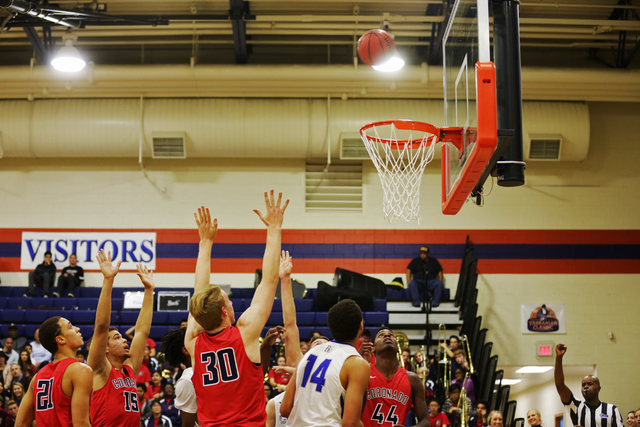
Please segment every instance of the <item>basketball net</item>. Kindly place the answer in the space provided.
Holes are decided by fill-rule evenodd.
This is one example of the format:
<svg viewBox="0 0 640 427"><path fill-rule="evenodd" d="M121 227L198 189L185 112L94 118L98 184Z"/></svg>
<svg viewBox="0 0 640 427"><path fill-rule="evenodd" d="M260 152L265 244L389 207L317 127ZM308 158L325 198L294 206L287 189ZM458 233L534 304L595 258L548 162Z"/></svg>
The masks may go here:
<svg viewBox="0 0 640 427"><path fill-rule="evenodd" d="M400 130L402 139L398 138L399 129L395 125L401 121L375 122L360 129L362 139L371 158L377 170L382 184L383 194L383 216L390 222L395 219L401 218L407 221L415 219L421 224L419 198L423 172L427 164L433 160L438 136L427 131L412 129L406 129Z"/></svg>

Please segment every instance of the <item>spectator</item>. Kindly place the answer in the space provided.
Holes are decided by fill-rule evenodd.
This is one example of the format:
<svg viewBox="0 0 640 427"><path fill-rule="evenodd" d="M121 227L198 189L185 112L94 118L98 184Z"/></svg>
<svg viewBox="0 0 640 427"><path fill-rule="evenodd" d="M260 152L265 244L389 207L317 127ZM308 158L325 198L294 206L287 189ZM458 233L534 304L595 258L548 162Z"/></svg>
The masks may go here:
<svg viewBox="0 0 640 427"><path fill-rule="evenodd" d="M6 409L8 405L8 403L10 399L9 393L7 391L4 387L4 383L0 381L0 408L2 409ZM4 424L0 423L0 427Z"/></svg>
<svg viewBox="0 0 640 427"><path fill-rule="evenodd" d="M151 409L151 416L144 420L141 424L145 427L161 427L159 426L168 427L173 427L171 420L166 416L162 415L162 407L161 403L157 399L153 399L150 403Z"/></svg>
<svg viewBox="0 0 640 427"><path fill-rule="evenodd" d="M6 420L6 425L10 427L14 426L15 421L17 417L18 411L18 404L14 401L12 400L8 402L7 409L8 414L9 412L9 416Z"/></svg>
<svg viewBox="0 0 640 427"><path fill-rule="evenodd" d="M12 364L10 368L11 374L10 385L18 382L22 384L24 389L28 389L29 384L31 377L21 371L20 365L16 364ZM7 384L4 385L7 386Z"/></svg>
<svg viewBox="0 0 640 427"><path fill-rule="evenodd" d="M78 349L76 353L76 360L81 363L86 363L86 357L84 352L80 349Z"/></svg>
<svg viewBox="0 0 640 427"><path fill-rule="evenodd" d="M54 284L56 269L55 265L52 261L52 254L50 251L46 251L44 257L44 262L36 267L35 271L29 273L28 278L29 284L26 293L22 296L29 297L33 297L35 292L34 288L37 286L43 288L42 296L46 298L48 297L49 287Z"/></svg>
<svg viewBox="0 0 640 427"><path fill-rule="evenodd" d="M11 366L6 363L8 358L6 354L4 352L0 351L0 372L1 376L0 378L0 382L2 382L3 386L8 383L11 377L10 371L10 367Z"/></svg>
<svg viewBox="0 0 640 427"><path fill-rule="evenodd" d="M476 403L476 414L470 416L469 421L469 427L487 427L488 425L487 414L488 402L481 400Z"/></svg>
<svg viewBox="0 0 640 427"><path fill-rule="evenodd" d="M638 425L640 425L640 409L636 409L634 413L637 426Z"/></svg>
<svg viewBox="0 0 640 427"><path fill-rule="evenodd" d="M627 427L637 427L638 425L635 418L635 412L633 411L629 411L627 417Z"/></svg>
<svg viewBox="0 0 640 427"><path fill-rule="evenodd" d="M410 371L412 371L412 368L410 360L411 355L411 351L409 347L404 347L401 354L403 366L405 370Z"/></svg>
<svg viewBox="0 0 640 427"><path fill-rule="evenodd" d="M540 427L541 425L541 416L540 412L536 409L532 409L527 412L527 420L531 427ZM635 423L635 419L634 417L634 421Z"/></svg>
<svg viewBox="0 0 640 427"><path fill-rule="evenodd" d="M8 330L9 335L13 340L13 348L17 351L21 351L28 342L28 340L24 337L20 337L18 328L15 323L10 323Z"/></svg>
<svg viewBox="0 0 640 427"><path fill-rule="evenodd" d="M28 376L32 377L36 374L37 370L30 355L28 351L23 349L20 353L18 364L23 372L27 374Z"/></svg>
<svg viewBox="0 0 640 427"><path fill-rule="evenodd" d="M266 402L267 402L272 398L274 397L274 392L273 387L268 383L270 382L265 382L264 385L264 389Z"/></svg>
<svg viewBox="0 0 640 427"><path fill-rule="evenodd" d="M366 353L371 355L370 363L375 365L376 359L375 355L373 353L373 345L371 335L371 331L367 329L364 329L359 338L357 350L359 351L363 346L365 347L361 353Z"/></svg>
<svg viewBox="0 0 640 427"><path fill-rule="evenodd" d="M164 392L163 399L160 401L162 408L161 412L163 416L165 416L169 418L174 426L181 426L182 422L180 413L179 409L175 405L175 401L174 388L172 384L166 384L164 387Z"/></svg>
<svg viewBox="0 0 640 427"><path fill-rule="evenodd" d="M171 366L180 366L184 368L181 372L175 384L175 407L180 410L180 414L182 422L182 427L194 427L198 425L197 416L197 402L194 385L192 381L193 375L193 369L191 365L191 357L186 351L184 344L186 328L171 329L163 339L160 351L165 355L165 359Z"/></svg>
<svg viewBox="0 0 640 427"><path fill-rule="evenodd" d="M449 397L445 401L443 408L443 412L448 416L450 423L452 427L459 427L461 424L461 408L458 406L460 401L460 396L461 388L459 384L452 383L449 387ZM471 411L473 407L468 397L467 397L465 402L467 406ZM467 416L470 414L466 414Z"/></svg>
<svg viewBox="0 0 640 427"><path fill-rule="evenodd" d="M269 382L271 386L279 392L285 391L290 379L290 375L283 373L276 373L272 368L268 374ZM277 366L286 366L286 360L284 356L279 356L277 359Z"/></svg>
<svg viewBox="0 0 640 427"><path fill-rule="evenodd" d="M310 342L313 338L317 337L321 337L322 335L319 331L315 330L310 333L309 340Z"/></svg>
<svg viewBox="0 0 640 427"><path fill-rule="evenodd" d="M453 383L460 385L461 389L463 386L466 390L467 396L471 402L472 405L475 405L475 398L474 385L473 381L470 377L466 377L465 371L461 368L457 368L454 373L454 378L452 382Z"/></svg>
<svg viewBox="0 0 640 427"><path fill-rule="evenodd" d="M488 418L489 422L489 427L502 427L503 423L503 419L502 415L500 411L495 411L495 410L490 413Z"/></svg>
<svg viewBox="0 0 640 427"><path fill-rule="evenodd" d="M441 406L439 402L436 398L431 398L428 405L429 409L429 415L430 427L442 427L446 425L450 425L448 417L444 414L439 411Z"/></svg>
<svg viewBox="0 0 640 427"><path fill-rule="evenodd" d="M19 407L21 405L20 404L25 394L25 390L26 390L23 384L19 382L16 382L12 384L12 400L16 402Z"/></svg>
<svg viewBox="0 0 640 427"><path fill-rule="evenodd" d="M0 426L13 426L15 422L15 421L11 415L4 408L0 408Z"/></svg>
<svg viewBox="0 0 640 427"><path fill-rule="evenodd" d="M178 328L184 328L182 327L186 328L188 324L188 320L186 319L184 319L180 321L180 327Z"/></svg>
<svg viewBox="0 0 640 427"><path fill-rule="evenodd" d="M412 260L407 267L406 276L410 291L412 300L413 307L419 307L421 303L425 298L425 275L426 277L426 290L433 293L431 306L434 308L439 306L442 292L444 288L443 279L443 271L442 267L436 258L429 257L430 253L429 247L420 247L420 256Z"/></svg>
<svg viewBox="0 0 640 427"><path fill-rule="evenodd" d="M151 384L147 388L145 396L148 399L154 399L159 400L162 398L162 394L163 386L162 388L163 379L162 375L160 371L154 371L151 377Z"/></svg>
<svg viewBox="0 0 640 427"><path fill-rule="evenodd" d="M4 344L2 352L6 355L6 364L10 366L18 362L19 360L19 353L13 349L14 345L14 341L12 337L8 337L4 339ZM11 324L14 325L16 324Z"/></svg>
<svg viewBox="0 0 640 427"><path fill-rule="evenodd" d="M75 289L80 286L81 283L84 279L84 272L83 268L77 265L77 257L75 253L72 253L69 257L69 266L63 268L57 284L57 289L52 295L57 298L61 295L65 295L72 298L75 296Z"/></svg>
<svg viewBox="0 0 640 427"><path fill-rule="evenodd" d="M145 395L147 390L147 386L143 383L138 383L137 386L138 402L141 418L144 419L151 414L151 408L150 406L151 400L148 400Z"/></svg>
<svg viewBox="0 0 640 427"><path fill-rule="evenodd" d="M304 341L300 341L300 350L303 355L308 351L308 344Z"/></svg>
<svg viewBox="0 0 640 427"><path fill-rule="evenodd" d="M136 382L139 384L144 382L145 386L149 386L151 382L151 375L149 369L143 364L141 364L140 368L137 373L137 377Z"/></svg>
<svg viewBox="0 0 640 427"><path fill-rule="evenodd" d="M414 360L412 364L412 371L418 374L423 382L425 377L428 373L428 368L429 362L425 359L425 355L423 354L422 350L418 350L414 355Z"/></svg>

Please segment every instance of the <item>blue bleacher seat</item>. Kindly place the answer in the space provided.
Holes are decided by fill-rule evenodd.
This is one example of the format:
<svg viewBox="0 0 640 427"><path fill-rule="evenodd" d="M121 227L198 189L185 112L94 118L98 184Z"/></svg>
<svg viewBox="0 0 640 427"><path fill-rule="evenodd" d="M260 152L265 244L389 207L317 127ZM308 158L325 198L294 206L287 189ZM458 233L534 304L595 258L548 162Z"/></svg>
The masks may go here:
<svg viewBox="0 0 640 427"><path fill-rule="evenodd" d="M119 324L136 324L139 313L138 311L133 311L123 310L119 312Z"/></svg>
<svg viewBox="0 0 640 427"><path fill-rule="evenodd" d="M268 322L267 320L267 325L273 325L271 326L279 325L283 325L283 316L282 312L272 312L269 317Z"/></svg>
<svg viewBox="0 0 640 427"><path fill-rule="evenodd" d="M299 334L301 342L302 341L308 341L310 335L312 331L317 330L317 328L308 326L302 326L298 328L299 330Z"/></svg>
<svg viewBox="0 0 640 427"><path fill-rule="evenodd" d="M385 299L375 299L373 300L374 304L374 310L377 312L386 312L387 310L387 300Z"/></svg>
<svg viewBox="0 0 640 427"><path fill-rule="evenodd" d="M93 336L93 325L73 325L78 327L85 341L86 340Z"/></svg>
<svg viewBox="0 0 640 427"><path fill-rule="evenodd" d="M27 325L21 325L23 326L22 330L24 334L23 336L31 338L35 336L35 330L39 328L42 324L29 324Z"/></svg>
<svg viewBox="0 0 640 427"><path fill-rule="evenodd" d="M164 325L168 323L167 320L168 316L167 315L168 312L164 311L154 311L153 314L152 320L152 324L157 325Z"/></svg>
<svg viewBox="0 0 640 427"><path fill-rule="evenodd" d="M123 305L123 298L112 298L112 310L121 310ZM97 308L97 303L96 306Z"/></svg>
<svg viewBox="0 0 640 427"><path fill-rule="evenodd" d="M170 311L166 312L167 316L166 323L176 328L180 326L180 322L183 320L188 319L188 312L181 311L179 312L174 311L174 312ZM235 306L234 305L234 310L236 310Z"/></svg>
<svg viewBox="0 0 640 427"><path fill-rule="evenodd" d="M93 325L95 322L95 311L89 310L83 311L85 310L77 310L69 313L71 318L70 321L76 326L80 324L89 324Z"/></svg>
<svg viewBox="0 0 640 427"><path fill-rule="evenodd" d="M51 298L38 297L35 297L31 298L31 306L34 307L38 307L42 306L47 307L52 307L56 306L57 299Z"/></svg>
<svg viewBox="0 0 640 427"><path fill-rule="evenodd" d="M81 310L91 310L95 311L97 308L99 298L78 298L77 300L78 304L78 308ZM112 303L112 310L118 310L113 305Z"/></svg>
<svg viewBox="0 0 640 427"><path fill-rule="evenodd" d="M388 324L389 316L387 312L364 312L363 315L365 325L373 325L380 326L378 325Z"/></svg>
<svg viewBox="0 0 640 427"><path fill-rule="evenodd" d="M51 317L53 317L50 312L50 310L25 310L25 318L24 323L35 324L39 325L46 320Z"/></svg>
<svg viewBox="0 0 640 427"><path fill-rule="evenodd" d="M393 301L411 300L409 289L405 289L392 286L386 286L387 294L387 300Z"/></svg>
<svg viewBox="0 0 640 427"><path fill-rule="evenodd" d="M0 310L4 309L7 306L8 302L8 297L4 296L0 296Z"/></svg>
<svg viewBox="0 0 640 427"><path fill-rule="evenodd" d="M22 307L31 307L31 298L23 297L11 297L7 298L7 303L6 307L10 309L19 309Z"/></svg>
<svg viewBox="0 0 640 427"><path fill-rule="evenodd" d="M294 300L297 312L313 311L314 307L314 300L306 299L298 299Z"/></svg>
<svg viewBox="0 0 640 427"><path fill-rule="evenodd" d="M230 299L230 300L232 303L234 310L234 311L243 310L247 307L245 307L245 302L243 299L239 298L232 298L234 299Z"/></svg>
<svg viewBox="0 0 640 427"><path fill-rule="evenodd" d="M13 287L9 287L3 286L4 287L0 287L0 297L2 297L4 298L13 296Z"/></svg>
<svg viewBox="0 0 640 427"><path fill-rule="evenodd" d="M75 298L71 298L63 297L65 298L60 298L54 299L54 303L53 303L52 307L63 307L68 310L70 310L77 306L77 299Z"/></svg>
<svg viewBox="0 0 640 427"><path fill-rule="evenodd" d="M327 312L315 312L314 315L314 324L317 325L323 326L327 325Z"/></svg>
<svg viewBox="0 0 640 427"><path fill-rule="evenodd" d="M167 326L152 326L151 329L149 337L155 340L157 340L161 341L162 339L167 333L169 329Z"/></svg>
<svg viewBox="0 0 640 427"><path fill-rule="evenodd" d="M99 298L102 288L100 287L79 287L78 289L77 287L75 294L77 298Z"/></svg>
<svg viewBox="0 0 640 427"><path fill-rule="evenodd" d="M272 312L275 312L282 311L282 300L280 299L275 299L272 308Z"/></svg>
<svg viewBox="0 0 640 427"><path fill-rule="evenodd" d="M317 288L307 288L307 292L305 298L306 299L316 300L317 298Z"/></svg>
<svg viewBox="0 0 640 427"><path fill-rule="evenodd" d="M255 292L255 288L233 288L232 287L231 292L233 298L245 298L252 299Z"/></svg>
<svg viewBox="0 0 640 427"><path fill-rule="evenodd" d="M0 312L0 317L3 322L14 323L22 323L25 317L25 310L11 309L5 309Z"/></svg>
<svg viewBox="0 0 640 427"><path fill-rule="evenodd" d="M315 314L317 313L311 312L301 312L297 314L296 318L298 326L299 325L312 325L316 324L315 321Z"/></svg>
<svg viewBox="0 0 640 427"><path fill-rule="evenodd" d="M252 299L250 298L244 298L242 299L243 309L241 310L245 310L248 309L251 305ZM234 305L234 309L235 311L235 307Z"/></svg>
<svg viewBox="0 0 640 427"><path fill-rule="evenodd" d="M111 313L111 324L113 325L118 324L118 311L112 310Z"/></svg>

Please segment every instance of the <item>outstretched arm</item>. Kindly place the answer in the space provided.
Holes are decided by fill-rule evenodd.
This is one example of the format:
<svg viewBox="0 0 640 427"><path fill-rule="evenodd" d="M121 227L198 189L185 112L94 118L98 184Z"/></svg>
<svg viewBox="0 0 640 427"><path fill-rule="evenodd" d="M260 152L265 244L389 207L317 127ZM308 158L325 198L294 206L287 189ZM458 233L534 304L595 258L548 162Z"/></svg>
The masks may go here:
<svg viewBox="0 0 640 427"><path fill-rule="evenodd" d="M370 370L370 364L357 355L346 360L341 371L341 382L343 377L343 372L346 372L346 384L343 383L346 390L344 402L344 409L342 423L342 427L349 427L362 426L361 418L362 408L365 393L369 382Z"/></svg>
<svg viewBox="0 0 640 427"><path fill-rule="evenodd" d="M415 411L415 414L418 421L417 427L429 427L430 423L428 413L428 408L425 399L425 395L424 386L420 378L417 374L408 371L408 378L410 383L412 394L412 399Z"/></svg>
<svg viewBox="0 0 640 427"><path fill-rule="evenodd" d="M296 311L292 290L291 275L293 264L288 251L281 251L279 275L281 282L281 297L285 331L285 354L288 366L296 367L303 356L300 347L300 341L299 330L297 326Z"/></svg>
<svg viewBox="0 0 640 427"><path fill-rule="evenodd" d="M283 417L288 418L290 415L295 400L296 386L296 380L297 370L292 376L290 380L280 407L280 412Z"/></svg>
<svg viewBox="0 0 640 427"><path fill-rule="evenodd" d="M211 220L211 216L208 208L200 207L194 215L198 229L200 240L195 275L194 294L201 290L209 284L211 272L211 253L212 245L216 237L218 224L217 219ZM204 330L189 313L188 320L187 329L185 333L185 347L191 356L193 364L195 362L194 358L195 350L195 338Z"/></svg>
<svg viewBox="0 0 640 427"><path fill-rule="evenodd" d="M282 335L285 331L282 326L278 326L269 329L262 342L260 348L260 355L262 370L265 375L269 372L270 366L271 351L272 347L275 343L277 338Z"/></svg>
<svg viewBox="0 0 640 427"><path fill-rule="evenodd" d="M564 380L564 376L562 363L564 354L565 354L567 349L564 344L558 344L556 347L556 357L554 373L554 377L556 388L563 404L568 405L571 401L573 395L570 389L566 385Z"/></svg>
<svg viewBox="0 0 640 427"><path fill-rule="evenodd" d="M152 323L153 307L153 297L155 285L152 272L147 270L146 266L140 264L136 265L138 270L137 274L145 288L143 303L139 313L135 327L135 334L131 344L130 353L130 357L126 363L132 367L135 374L139 370L143 360L147 339L150 333L150 328Z"/></svg>
<svg viewBox="0 0 640 427"><path fill-rule="evenodd" d="M258 338L269 317L275 296L278 280L279 260L281 245L281 229L284 213L288 204L288 199L281 208L282 194L280 192L276 203L274 196L274 191L271 189L270 193L264 192L266 210L264 214L258 210L254 210L267 227L267 242L262 267L263 273L261 282L256 290L250 306L243 314L237 322L245 347L247 355L252 362L258 363L260 357L259 353Z"/></svg>
<svg viewBox="0 0 640 427"><path fill-rule="evenodd" d="M18 411L17 418L15 422L15 427L30 427L35 419L35 409L33 401L33 384L36 379L32 379L29 386L28 390L22 400Z"/></svg>
<svg viewBox="0 0 640 427"><path fill-rule="evenodd" d="M111 260L111 252L105 254L104 250L100 250L96 258L99 263L103 277L103 284L96 312L96 316L94 328L94 333L87 362L95 374L102 374L103 378L105 373L110 369L105 350L106 350L108 339L108 333L110 325L112 288L115 277L118 273L122 261L119 261L117 265L113 266Z"/></svg>
<svg viewBox="0 0 640 427"><path fill-rule="evenodd" d="M89 411L92 389L92 373L90 368L83 364L75 363L70 366L71 372L71 380L73 387L73 394L71 398L71 404L73 427L90 427Z"/></svg>

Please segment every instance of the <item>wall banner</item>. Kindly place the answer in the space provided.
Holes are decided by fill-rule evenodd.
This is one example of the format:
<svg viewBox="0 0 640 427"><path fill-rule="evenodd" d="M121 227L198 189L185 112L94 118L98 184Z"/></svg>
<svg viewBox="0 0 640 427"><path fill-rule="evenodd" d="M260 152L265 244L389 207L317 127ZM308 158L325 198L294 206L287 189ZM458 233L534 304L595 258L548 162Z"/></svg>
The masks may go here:
<svg viewBox="0 0 640 427"><path fill-rule="evenodd" d="M21 270L34 270L36 266L43 263L45 251L52 251L52 260L58 271L69 264L69 255L76 253L78 260L78 264L86 270L100 270L96 257L98 251L103 248L105 252L111 252L112 260L114 264L121 260L123 261L120 270L136 270L136 263L143 263L151 270L156 270L156 232L150 232L57 232L23 232L21 242L20 266Z"/></svg>
<svg viewBox="0 0 640 427"><path fill-rule="evenodd" d="M524 334L566 334L565 309L565 304L521 304L521 332Z"/></svg>

